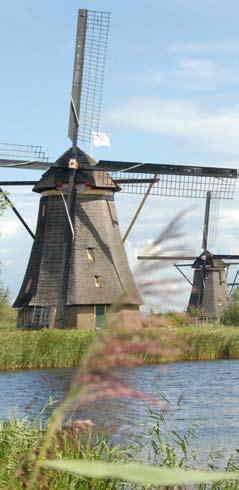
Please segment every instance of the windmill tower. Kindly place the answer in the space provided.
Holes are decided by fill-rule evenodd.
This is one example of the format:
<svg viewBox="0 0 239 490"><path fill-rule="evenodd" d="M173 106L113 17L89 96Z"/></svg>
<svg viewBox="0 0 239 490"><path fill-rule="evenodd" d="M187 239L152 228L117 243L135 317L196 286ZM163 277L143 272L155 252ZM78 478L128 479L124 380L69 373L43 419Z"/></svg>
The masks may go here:
<svg viewBox="0 0 239 490"><path fill-rule="evenodd" d="M130 326L140 324L139 306L142 302L135 285L128 263L123 244L138 216L148 195L165 196L204 197L208 189L212 189L219 198L232 199L237 173L235 169L135 162L101 161L97 163L77 146L80 141L90 141L93 128L98 132L98 128L109 21L109 13L79 9L78 17L75 57L68 134L73 146L54 162L48 162L40 147L1 144L0 166L7 168L34 169L45 171L39 181L1 181L0 186L28 185L33 186L33 191L41 195L35 235L12 204L13 210L34 240L27 268L20 291L13 306L18 309L18 327L99 328L113 323L123 316L127 318ZM115 192L143 194L142 202L134 215L123 240L120 234L114 200ZM109 317L110 307L116 302L118 306Z"/></svg>
<svg viewBox="0 0 239 490"><path fill-rule="evenodd" d="M175 266L191 286L191 292L187 309L189 313L194 311L198 312L198 316L216 318L220 317L230 302L230 295L228 287L227 278L228 268L236 263L230 260L239 260L239 255L214 254L209 251L209 240L210 218L212 217L213 201L215 205L218 201L214 197L212 191L207 191L203 230L202 246L203 252L197 257L183 255L181 256L173 256L169 257L163 256L155 256L151 258L161 260L168 260L173 261ZM190 267L194 270L192 283L180 267ZM193 260L193 264L178 264L174 262L178 260L183 261ZM145 256L139 256L138 259L145 259Z"/></svg>
<svg viewBox="0 0 239 490"><path fill-rule="evenodd" d="M208 247L209 239L210 211L212 204L212 195L210 191L207 194L205 210L202 246L203 250L199 257L196 258L192 265L194 271L193 278L192 288L187 310L189 312L196 308L202 316L215 318L220 317L230 302L230 297L227 280L228 269L231 263L229 258L239 260L239 255L234 256L214 254L210 252Z"/></svg>

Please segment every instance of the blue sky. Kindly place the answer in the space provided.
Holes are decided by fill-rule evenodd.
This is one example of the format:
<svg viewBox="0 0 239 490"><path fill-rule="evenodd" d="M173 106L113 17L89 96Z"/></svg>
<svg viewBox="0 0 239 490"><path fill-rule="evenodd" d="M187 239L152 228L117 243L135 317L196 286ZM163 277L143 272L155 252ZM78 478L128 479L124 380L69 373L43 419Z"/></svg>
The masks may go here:
<svg viewBox="0 0 239 490"><path fill-rule="evenodd" d="M112 146L94 150L94 158L124 160L228 166L238 168L239 138L239 68L238 64L239 44L238 26L239 6L238 1L190 0L172 0L164 3L157 0L97 1L55 0L38 2L34 1L14 0L1 4L0 30L1 88L0 93L1 121L0 141L42 145L50 159L54 159L70 146L67 134L77 12L79 7L112 12L108 47L100 130L110 133ZM200 251L204 201L173 200L151 197L147 203L137 224L129 237L127 248L131 265L135 260L136 251L158 234L178 210L189 208L196 203L196 208L184 217L184 241L189 249ZM14 298L21 283L31 247L31 241L9 210L1 220L0 248L3 278ZM220 204L218 252L238 253L238 195L235 200ZM18 188L11 192L11 197L33 229L37 218L38 197L26 189ZM139 200L135 197L118 196L117 200L119 219L122 232L126 228ZM0 170L0 179L37 178L41 173L21 170ZM187 288L181 300L182 308L187 303L188 293ZM168 273L174 277L178 277L171 267Z"/></svg>

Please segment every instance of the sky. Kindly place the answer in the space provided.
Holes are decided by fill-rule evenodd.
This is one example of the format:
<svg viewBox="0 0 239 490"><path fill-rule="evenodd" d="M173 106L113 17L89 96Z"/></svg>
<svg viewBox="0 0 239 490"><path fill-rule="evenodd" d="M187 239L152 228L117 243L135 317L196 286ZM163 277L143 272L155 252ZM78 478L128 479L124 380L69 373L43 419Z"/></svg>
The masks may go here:
<svg viewBox="0 0 239 490"><path fill-rule="evenodd" d="M78 7L111 12L111 18L100 126L100 130L110 135L111 148L94 148L94 158L159 163L179 163L238 168L239 138L239 67L238 63L239 47L238 21L239 3L235 0L201 0L197 2L190 0L170 0L164 3L157 0L97 1L55 0L38 2L31 0L12 0L2 3L0 18L0 57L1 61L0 98L0 142L41 145L52 162L71 145L67 136L77 14ZM205 202L200 200L160 198L151 196L148 200L126 243L126 248L131 266L136 266L137 252L158 236L179 211L186 210L182 224L182 239L177 248L200 253ZM3 282L9 287L12 299L16 296L24 274L33 241L9 209L0 220L0 256ZM238 189L233 201L221 201L219 209L218 236L213 252L238 254ZM33 230L36 224L39 196L32 193L30 188L6 188L17 207ZM140 200L139 196L121 195L116 197L120 229L124 233ZM186 283L178 288L183 291L181 295L175 294L175 284L179 277L177 271L171 266L158 273L172 277L172 304L163 302L165 308L177 307L186 308L190 290ZM0 180L21 179L37 180L42 174L37 171L0 169ZM161 308L161 296L152 306ZM232 269L230 278L235 275L236 270ZM83 150L90 151L86 145Z"/></svg>

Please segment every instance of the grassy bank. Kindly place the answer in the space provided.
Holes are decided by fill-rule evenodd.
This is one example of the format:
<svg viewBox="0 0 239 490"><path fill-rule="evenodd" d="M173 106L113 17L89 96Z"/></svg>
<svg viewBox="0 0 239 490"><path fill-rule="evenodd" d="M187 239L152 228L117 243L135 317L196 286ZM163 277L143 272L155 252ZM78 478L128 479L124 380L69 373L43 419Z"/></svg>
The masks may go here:
<svg viewBox="0 0 239 490"><path fill-rule="evenodd" d="M79 366L83 355L95 335L94 331L60 330L22 331L4 329L0 331L1 342L0 347L0 370L14 369L64 367ZM164 348L165 354L145 356L145 362L151 364L163 362L191 360L239 359L239 328L227 327L207 327L184 327L173 329L159 328L143 329L142 336L150 339L159 341Z"/></svg>
<svg viewBox="0 0 239 490"><path fill-rule="evenodd" d="M205 326L199 327L191 326L178 328L173 331L168 329L147 329L147 333L153 338L160 338L164 346L168 347L166 355L162 357L155 356L145 357L145 361L151 364L162 362L196 360L238 359L239 359L239 327L209 326ZM170 347L174 348L170 355Z"/></svg>
<svg viewBox="0 0 239 490"><path fill-rule="evenodd" d="M94 332L90 331L83 331L69 330L65 331L57 330L23 331L2 329L0 332L0 369L5 370L11 369L65 367L70 367L79 365L83 355L94 336Z"/></svg>

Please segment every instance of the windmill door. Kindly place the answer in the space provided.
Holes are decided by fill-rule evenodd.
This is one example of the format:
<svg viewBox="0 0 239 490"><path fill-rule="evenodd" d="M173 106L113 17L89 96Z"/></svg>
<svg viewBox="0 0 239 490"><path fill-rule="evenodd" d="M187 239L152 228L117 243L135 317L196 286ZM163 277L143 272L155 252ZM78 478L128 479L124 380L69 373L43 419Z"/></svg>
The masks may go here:
<svg viewBox="0 0 239 490"><path fill-rule="evenodd" d="M106 325L106 309L105 305L99 304L97 305L95 305L95 309L96 325L96 329L104 328Z"/></svg>

